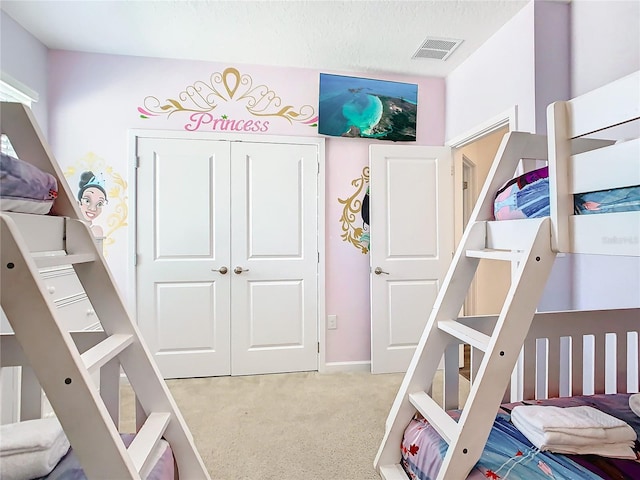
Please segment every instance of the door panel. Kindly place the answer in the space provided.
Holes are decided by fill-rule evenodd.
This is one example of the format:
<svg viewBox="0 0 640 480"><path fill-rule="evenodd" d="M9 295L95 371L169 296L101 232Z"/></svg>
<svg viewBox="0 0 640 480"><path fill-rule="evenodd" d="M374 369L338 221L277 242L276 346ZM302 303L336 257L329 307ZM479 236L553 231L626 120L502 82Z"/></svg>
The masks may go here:
<svg viewBox="0 0 640 480"><path fill-rule="evenodd" d="M247 239L243 244L234 243L232 254L232 266L247 270L233 275L232 302L232 326L233 374L317 370L317 270L318 264L317 241L317 146L311 145L271 144L243 142L233 145L232 180L232 238Z"/></svg>
<svg viewBox="0 0 640 480"><path fill-rule="evenodd" d="M250 374L317 370L318 264L317 242L318 222L317 213L318 145L279 144L185 139L138 138L138 203L138 322L165 378ZM227 267L226 275L219 270Z"/></svg>
<svg viewBox="0 0 640 480"><path fill-rule="evenodd" d="M137 256L138 320L141 330L155 357L161 372L167 378L230 375L230 275L214 271L222 266L229 268L230 248L228 216L230 205L230 155L228 142L205 140L188 140L174 139L138 138L139 167L138 174Z"/></svg>
<svg viewBox="0 0 640 480"><path fill-rule="evenodd" d="M372 327L372 373L402 372L406 370L435 301L441 282L445 275L452 257L453 245L453 187L450 149L446 147L371 146L370 154L371 303Z"/></svg>

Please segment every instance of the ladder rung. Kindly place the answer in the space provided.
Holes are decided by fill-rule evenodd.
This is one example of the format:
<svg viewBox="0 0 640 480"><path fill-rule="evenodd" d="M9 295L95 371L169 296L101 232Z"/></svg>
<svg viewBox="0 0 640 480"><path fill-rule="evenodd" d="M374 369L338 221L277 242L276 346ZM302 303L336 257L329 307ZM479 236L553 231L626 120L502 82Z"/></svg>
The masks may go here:
<svg viewBox="0 0 640 480"><path fill-rule="evenodd" d="M146 464L150 459L150 455L154 450L158 442L163 435L169 423L171 417L170 413L160 412L154 412L149 415L141 429L138 432L128 449L129 454L137 471L140 472L145 468Z"/></svg>
<svg viewBox="0 0 640 480"><path fill-rule="evenodd" d="M91 262L97 259L95 253L82 253L80 254L54 255L34 255L33 258L38 268L51 267Z"/></svg>
<svg viewBox="0 0 640 480"><path fill-rule="evenodd" d="M520 251L502 250L486 249L481 250L466 250L466 257L476 258L496 260L511 261L517 261L521 260L523 253Z"/></svg>
<svg viewBox="0 0 640 480"><path fill-rule="evenodd" d="M459 430L457 422L447 414L448 413L428 395L424 392L417 392L409 395L409 399L411 403L435 429L444 440L450 444L457 434Z"/></svg>
<svg viewBox="0 0 640 480"><path fill-rule="evenodd" d="M393 464L389 465L379 466L379 472L383 480L407 480L409 478L400 464Z"/></svg>
<svg viewBox="0 0 640 480"><path fill-rule="evenodd" d="M133 336L129 334L115 334L108 337L85 352L81 356L86 368L91 372L101 367L116 356L132 343L133 339Z"/></svg>
<svg viewBox="0 0 640 480"><path fill-rule="evenodd" d="M454 337L484 352L487 352L490 336L482 333L455 320L442 320L437 323L439 329L448 333Z"/></svg>

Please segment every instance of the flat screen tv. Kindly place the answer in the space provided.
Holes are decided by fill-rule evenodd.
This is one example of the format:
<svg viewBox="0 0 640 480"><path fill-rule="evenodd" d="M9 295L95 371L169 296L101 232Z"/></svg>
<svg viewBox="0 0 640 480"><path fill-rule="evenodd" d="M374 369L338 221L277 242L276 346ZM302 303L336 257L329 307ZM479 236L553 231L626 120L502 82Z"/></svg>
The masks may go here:
<svg viewBox="0 0 640 480"><path fill-rule="evenodd" d="M364 138L393 141L416 141L417 98L418 85L398 82L327 74L320 73L319 89L318 133L323 135Z"/></svg>

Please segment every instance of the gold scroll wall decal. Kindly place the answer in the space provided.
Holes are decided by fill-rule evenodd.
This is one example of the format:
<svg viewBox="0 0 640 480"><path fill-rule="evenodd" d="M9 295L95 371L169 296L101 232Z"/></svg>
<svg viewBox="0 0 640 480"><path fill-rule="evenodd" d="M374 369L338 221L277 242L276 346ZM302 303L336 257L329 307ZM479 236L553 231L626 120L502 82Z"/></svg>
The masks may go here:
<svg viewBox="0 0 640 480"><path fill-rule="evenodd" d="M142 107L137 108L142 117L164 115L168 117L178 112L193 113L207 113L213 111L223 102L244 102L246 110L253 116L262 117L276 117L286 119L289 123L298 122L315 125L317 118L315 108L309 105L304 105L298 109L290 105L283 105L282 99L269 87L263 84L255 85L251 76L247 74L241 74L238 69L230 67L225 69L222 73L216 72L211 75L208 81L197 81L178 94L178 99L170 98L163 102L154 96L147 96L144 100Z"/></svg>
<svg viewBox="0 0 640 480"><path fill-rule="evenodd" d="M362 198L369 183L369 167L365 165L359 178L354 179L351 183L356 189L352 195L345 199L338 198L338 202L344 205L340 219L342 229L343 233L341 237L344 241L351 244L360 250L363 254L367 254L369 250L368 231L365 231L363 222L359 215L362 208Z"/></svg>

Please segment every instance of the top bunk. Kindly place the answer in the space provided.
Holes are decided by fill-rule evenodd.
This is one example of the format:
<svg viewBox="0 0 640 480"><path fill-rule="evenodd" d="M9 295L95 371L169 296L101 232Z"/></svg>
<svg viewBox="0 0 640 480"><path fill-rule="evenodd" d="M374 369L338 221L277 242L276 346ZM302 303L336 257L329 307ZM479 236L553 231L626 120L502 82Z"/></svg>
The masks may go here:
<svg viewBox="0 0 640 480"><path fill-rule="evenodd" d="M2 151L0 166L0 208L3 219L8 218L19 227L31 252L53 252L66 250L65 233L69 219L87 224L80 211L79 207L59 165L56 161L43 133L40 129L33 113L30 108L20 103L10 102L0 102L0 132L7 137L16 155ZM47 231L50 235L41 235L41 231Z"/></svg>
<svg viewBox="0 0 640 480"><path fill-rule="evenodd" d="M42 204L45 199L47 192L43 190L42 195L33 196L32 192L28 192L30 186L35 189L35 184L39 183L40 190L45 187L49 188L55 183L56 190L51 207L44 213L55 216L64 216L77 219L83 219L82 215L60 167L56 161L43 133L40 129L33 113L30 108L21 103L9 102L0 102L0 123L1 133L7 136L17 155L12 161L6 159L3 151L3 182L9 174L17 176L22 185L22 193L18 187L12 189L14 198L20 198L21 194L27 200L39 200ZM6 203L3 198L2 211L13 211L26 214L44 212L41 208L35 207L13 208L12 203ZM9 191L3 186L3 197Z"/></svg>
<svg viewBox="0 0 640 480"><path fill-rule="evenodd" d="M475 212L478 219L495 220L487 222L487 248L513 250L525 225L517 220L548 216L551 220L551 245L554 252L640 257L640 70L592 91L567 101L553 102L547 109L547 136L515 132L507 134L501 145L481 195L485 196ZM535 160L538 166L544 161L544 166L512 178L521 160Z"/></svg>
<svg viewBox="0 0 640 480"><path fill-rule="evenodd" d="M547 110L549 163L550 209L552 221L552 246L558 252L640 256L640 212L630 198L640 190L640 127L640 71L568 101L552 103ZM602 212L592 215L576 215L574 198L592 192L601 192L605 195L621 197L629 210L625 211L625 205L616 208L601 208Z"/></svg>

